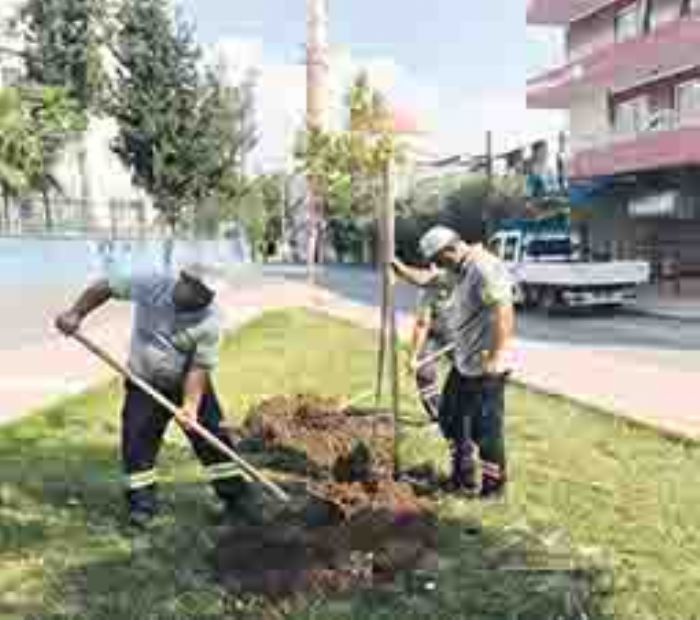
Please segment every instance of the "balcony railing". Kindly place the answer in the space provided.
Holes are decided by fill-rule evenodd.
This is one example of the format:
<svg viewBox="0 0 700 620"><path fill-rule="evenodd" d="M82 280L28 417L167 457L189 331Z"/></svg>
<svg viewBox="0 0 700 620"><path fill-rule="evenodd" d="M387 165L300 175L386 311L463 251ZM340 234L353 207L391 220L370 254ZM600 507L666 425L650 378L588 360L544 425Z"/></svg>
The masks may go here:
<svg viewBox="0 0 700 620"><path fill-rule="evenodd" d="M649 119L643 126L636 130L623 132L615 131L605 134L575 136L572 142L572 155L569 159L567 167L570 179L581 179L620 174L667 169L685 166L700 166L700 116L696 114L679 114L673 110L666 110Z"/></svg>
<svg viewBox="0 0 700 620"><path fill-rule="evenodd" d="M655 133L673 131L688 128L700 128L700 111L693 113L681 113L673 108L655 112L642 122L640 127L635 130L623 130L615 129L608 133L586 134L580 134L571 138L571 148L574 153L587 150L602 149L618 144L637 140Z"/></svg>

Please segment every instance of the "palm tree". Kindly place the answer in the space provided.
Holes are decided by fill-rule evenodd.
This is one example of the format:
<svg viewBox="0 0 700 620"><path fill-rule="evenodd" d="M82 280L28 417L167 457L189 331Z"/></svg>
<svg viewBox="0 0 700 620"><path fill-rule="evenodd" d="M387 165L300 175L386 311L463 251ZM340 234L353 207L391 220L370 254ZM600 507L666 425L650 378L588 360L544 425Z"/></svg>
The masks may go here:
<svg viewBox="0 0 700 620"><path fill-rule="evenodd" d="M53 88L26 88L20 89L0 89L0 189L3 195L5 223L9 222L10 199L39 191L43 200L46 226L49 230L54 226L49 196L52 190L60 190L60 185L52 173L55 162L67 139L81 131L85 119L79 112L74 101L69 98L63 89Z"/></svg>
<svg viewBox="0 0 700 620"><path fill-rule="evenodd" d="M25 96L29 112L29 128L32 138L36 156L31 158L27 171L29 188L40 193L42 197L46 229L53 230L53 218L51 210L50 193L55 190L60 193L62 189L52 170L67 140L80 134L85 128L86 118L80 111L76 102L69 97L65 89L59 88L48 87L27 90Z"/></svg>
<svg viewBox="0 0 700 620"><path fill-rule="evenodd" d="M9 226L11 200L19 196L31 187L31 171L37 164L40 158L38 142L29 130L26 113L20 93L15 89L0 89L0 191L2 191L4 211L4 226Z"/></svg>

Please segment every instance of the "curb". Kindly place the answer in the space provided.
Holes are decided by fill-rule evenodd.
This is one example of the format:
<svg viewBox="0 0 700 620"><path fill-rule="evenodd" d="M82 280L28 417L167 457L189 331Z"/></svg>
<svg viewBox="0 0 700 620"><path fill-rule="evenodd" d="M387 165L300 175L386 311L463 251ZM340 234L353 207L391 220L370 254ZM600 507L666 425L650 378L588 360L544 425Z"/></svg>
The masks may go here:
<svg viewBox="0 0 700 620"><path fill-rule="evenodd" d="M700 325L700 313L690 315L688 314L678 314L671 311L664 312L664 311L647 310L642 308L634 307L628 307L623 310L624 314L649 318L653 318L666 321L674 321L691 324L696 324Z"/></svg>
<svg viewBox="0 0 700 620"><path fill-rule="evenodd" d="M566 402L585 409L597 415L605 417L612 417L634 428L652 432L668 440L694 447L700 444L700 435L663 425L626 414L623 411L602 407L583 398L566 394L536 385L516 375L510 378L509 383L519 388L541 396Z"/></svg>

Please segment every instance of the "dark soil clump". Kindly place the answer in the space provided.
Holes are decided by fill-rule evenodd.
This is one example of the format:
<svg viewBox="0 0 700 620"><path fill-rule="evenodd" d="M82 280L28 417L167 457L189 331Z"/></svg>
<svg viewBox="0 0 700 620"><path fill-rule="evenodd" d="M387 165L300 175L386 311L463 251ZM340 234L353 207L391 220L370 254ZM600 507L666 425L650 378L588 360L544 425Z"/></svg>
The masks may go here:
<svg viewBox="0 0 700 620"><path fill-rule="evenodd" d="M276 598L307 592L333 594L395 581L397 575L409 571L436 571L437 525L430 503L416 496L411 487L393 481L393 454L394 432L391 416L381 412L353 410L343 411L336 402L310 397L277 397L263 403L251 416L245 428L247 438L260 442L266 453L291 452L304 457L309 473L292 492L294 503L271 516L261 527L230 527L222 536L217 549L216 564L222 582L235 594L249 593Z"/></svg>

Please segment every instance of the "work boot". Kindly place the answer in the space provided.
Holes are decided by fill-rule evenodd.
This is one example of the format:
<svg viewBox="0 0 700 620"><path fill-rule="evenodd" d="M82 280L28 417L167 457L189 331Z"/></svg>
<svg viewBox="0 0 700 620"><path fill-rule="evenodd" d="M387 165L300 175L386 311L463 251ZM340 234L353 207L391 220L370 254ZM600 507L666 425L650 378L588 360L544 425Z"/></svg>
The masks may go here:
<svg viewBox="0 0 700 620"><path fill-rule="evenodd" d="M157 514L157 504L154 486L141 489L127 491L127 502L129 514L128 522L131 527L138 529L147 529L152 523Z"/></svg>
<svg viewBox="0 0 700 620"><path fill-rule="evenodd" d="M497 466L492 464L484 463L483 467L482 488L481 486L480 498L486 500L499 500L504 498L506 489L506 479L505 472Z"/></svg>
<svg viewBox="0 0 700 620"><path fill-rule="evenodd" d="M506 484L502 484L497 487L489 489L482 489L479 495L479 500L492 501L497 502L505 499L506 495Z"/></svg>
<svg viewBox="0 0 700 620"><path fill-rule="evenodd" d="M443 490L448 493L462 494L468 497L474 497L477 492L477 488L474 464L472 453L472 445L468 442L455 442L452 447L452 469L450 477L443 485Z"/></svg>
<svg viewBox="0 0 700 620"><path fill-rule="evenodd" d="M156 516L155 512L143 510L130 510L128 521L129 526L137 530L146 530L150 528L153 523Z"/></svg>

